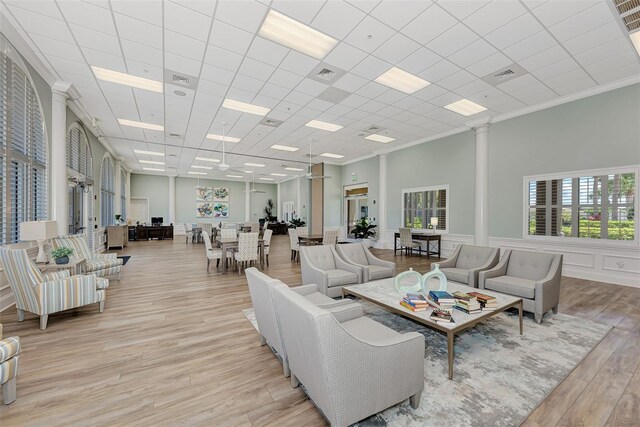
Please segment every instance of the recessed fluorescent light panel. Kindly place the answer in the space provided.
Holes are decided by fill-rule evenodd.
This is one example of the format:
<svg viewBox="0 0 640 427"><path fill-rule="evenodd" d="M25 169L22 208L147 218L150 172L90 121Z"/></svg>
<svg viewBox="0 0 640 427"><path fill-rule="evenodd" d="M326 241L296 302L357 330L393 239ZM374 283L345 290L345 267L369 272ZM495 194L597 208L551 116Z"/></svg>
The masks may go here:
<svg viewBox="0 0 640 427"><path fill-rule="evenodd" d="M197 175L206 175L208 174L204 172L188 171L188 174Z"/></svg>
<svg viewBox="0 0 640 427"><path fill-rule="evenodd" d="M284 177L288 176L286 174L278 173L272 173L269 175L273 176Z"/></svg>
<svg viewBox="0 0 640 427"><path fill-rule="evenodd" d="M338 40L284 15L273 10L270 10L266 17L262 26L259 31L259 35L280 44L320 60L324 58L337 44Z"/></svg>
<svg viewBox="0 0 640 427"><path fill-rule="evenodd" d="M135 76L128 74L115 71L94 66L91 67L95 75L98 80L106 81L131 87L150 91L158 93L163 93L163 84L162 82Z"/></svg>
<svg viewBox="0 0 640 427"><path fill-rule="evenodd" d="M192 165L191 168L198 169L202 169L209 170L213 169L212 167L208 166Z"/></svg>
<svg viewBox="0 0 640 427"><path fill-rule="evenodd" d="M245 166L252 167L263 167L267 166L265 164L249 163L244 163Z"/></svg>
<svg viewBox="0 0 640 427"><path fill-rule="evenodd" d="M270 178L262 177L258 179L261 179L259 180L270 181L274 181L274 178Z"/></svg>
<svg viewBox="0 0 640 427"><path fill-rule="evenodd" d="M283 151L294 152L299 150L299 148L288 146L275 144L271 146L272 149L281 150Z"/></svg>
<svg viewBox="0 0 640 427"><path fill-rule="evenodd" d="M396 138L392 138L382 135L376 134L372 134L366 137L365 138L365 139L382 143L388 143L396 140L394 139Z"/></svg>
<svg viewBox="0 0 640 427"><path fill-rule="evenodd" d="M136 149L132 150L137 154L149 155L154 156L163 156L164 158L164 153L151 151L139 150L134 150Z"/></svg>
<svg viewBox="0 0 640 427"><path fill-rule="evenodd" d="M285 167L285 170L292 171L300 172L298 171L303 171L305 170L301 168L289 167Z"/></svg>
<svg viewBox="0 0 640 427"><path fill-rule="evenodd" d="M462 99L458 101L445 106L444 108L464 116L469 116L487 110L487 108L480 105L467 99Z"/></svg>
<svg viewBox="0 0 640 427"><path fill-rule="evenodd" d="M233 178L243 178L243 176L239 175L226 175L226 177Z"/></svg>
<svg viewBox="0 0 640 427"><path fill-rule="evenodd" d="M124 126L128 126L132 127L145 129L149 130L164 131L164 127L161 125L152 124L143 122L135 121L124 119L118 119L119 124Z"/></svg>
<svg viewBox="0 0 640 427"><path fill-rule="evenodd" d="M321 121L317 120L312 120L305 124L305 126L315 128L332 132L342 129L343 126L338 125Z"/></svg>
<svg viewBox="0 0 640 427"><path fill-rule="evenodd" d="M337 159L344 158L345 156L337 154L331 153L323 153L319 155L323 157L333 158Z"/></svg>
<svg viewBox="0 0 640 427"><path fill-rule="evenodd" d="M208 162L219 163L220 161L219 159L209 158L199 157L195 157L195 160Z"/></svg>
<svg viewBox="0 0 640 427"><path fill-rule="evenodd" d="M154 168L143 168L145 167L141 168L146 171L155 171L164 172L165 170L166 169Z"/></svg>
<svg viewBox="0 0 640 427"><path fill-rule="evenodd" d="M640 54L640 30L629 35L630 38L635 48L638 53L639 56Z"/></svg>
<svg viewBox="0 0 640 427"><path fill-rule="evenodd" d="M426 87L431 84L431 83L419 77L409 73L396 67L393 67L386 72L375 79L376 82L408 94L412 94L417 91Z"/></svg>
<svg viewBox="0 0 640 427"><path fill-rule="evenodd" d="M211 134L207 134L206 138L212 140L214 140L223 141L223 136L221 135ZM224 139L225 142L229 142L236 143L241 141L241 139L239 138L227 136L225 134Z"/></svg>
<svg viewBox="0 0 640 427"><path fill-rule="evenodd" d="M165 163L161 161L156 161L142 160L137 161L142 164L150 164L161 165L165 165Z"/></svg>
<svg viewBox="0 0 640 427"><path fill-rule="evenodd" d="M246 113L253 114L261 116L265 116L269 113L270 109L263 107L226 98L223 103L222 107Z"/></svg>

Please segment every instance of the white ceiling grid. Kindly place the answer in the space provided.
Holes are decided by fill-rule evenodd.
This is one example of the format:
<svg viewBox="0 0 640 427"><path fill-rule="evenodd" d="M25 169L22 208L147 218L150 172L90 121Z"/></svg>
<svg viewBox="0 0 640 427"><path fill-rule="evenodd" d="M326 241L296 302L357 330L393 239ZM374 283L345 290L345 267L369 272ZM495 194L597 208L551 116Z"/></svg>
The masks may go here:
<svg viewBox="0 0 640 427"><path fill-rule="evenodd" d="M133 149L166 152L166 174L186 175L197 157L219 158L223 143L205 138L208 133L221 134L223 121L228 135L242 139L237 143L226 143L229 164L236 168L249 161L267 164L259 174L282 173L284 164L299 165L307 160L309 139L314 140L314 154L325 152L339 153L348 161L374 151L452 131L470 119L441 107L465 98L488 108L487 113L494 115L511 112L546 101L640 74L638 57L605 0L564 1L560 0L439 0L330 1L178 0L173 1L117 0L91 1L67 0L2 0L2 11L56 77L74 84L81 95L81 102L131 170L142 170L138 160L159 160L150 156L134 154ZM339 42L322 62L347 72L330 86L307 77L320 61L256 35L270 8L334 37ZM166 83L162 94L96 80L90 65L156 80L163 81L165 69L199 78L196 92ZM394 66L427 80L432 84L409 95L373 81ZM266 117L283 121L276 129L259 123L265 118L220 107L226 97L272 109ZM493 87L480 78L515 63L529 73ZM387 146L363 138L362 130L374 125L385 129L381 133L396 139ZM349 96L337 105L317 98L329 86L349 92ZM163 125L165 132L120 126L118 118ZM337 133L305 127L313 119L344 126ZM282 152L269 148L275 144L297 147L298 152ZM223 177L227 174L215 169L207 172L211 177Z"/></svg>

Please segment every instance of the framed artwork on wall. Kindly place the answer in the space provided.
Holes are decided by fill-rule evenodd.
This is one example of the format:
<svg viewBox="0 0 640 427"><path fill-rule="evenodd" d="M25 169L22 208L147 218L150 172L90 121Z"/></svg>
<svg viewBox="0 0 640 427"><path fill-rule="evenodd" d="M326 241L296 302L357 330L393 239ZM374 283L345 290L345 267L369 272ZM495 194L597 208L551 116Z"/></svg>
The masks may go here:
<svg viewBox="0 0 640 427"><path fill-rule="evenodd" d="M216 188L213 188L213 201L220 202L228 202L229 200L229 189L224 187L220 187Z"/></svg>
<svg viewBox="0 0 640 427"><path fill-rule="evenodd" d="M212 201L213 199L213 188L211 187L196 187L196 201L199 202L208 201Z"/></svg>
<svg viewBox="0 0 640 427"><path fill-rule="evenodd" d="M199 218L209 218L213 217L214 210L211 202L196 202L196 217Z"/></svg>
<svg viewBox="0 0 640 427"><path fill-rule="evenodd" d="M216 218L227 218L229 215L229 203L223 202L217 202L213 204L213 216Z"/></svg>

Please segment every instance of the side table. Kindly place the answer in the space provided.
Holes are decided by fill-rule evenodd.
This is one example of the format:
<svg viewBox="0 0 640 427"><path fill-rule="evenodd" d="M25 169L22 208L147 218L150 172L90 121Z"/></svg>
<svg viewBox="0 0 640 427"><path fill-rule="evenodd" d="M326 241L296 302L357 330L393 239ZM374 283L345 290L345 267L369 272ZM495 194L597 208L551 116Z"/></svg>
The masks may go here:
<svg viewBox="0 0 640 427"><path fill-rule="evenodd" d="M44 273L52 270L54 271L69 270L70 275L82 274L82 266L86 260L84 258L80 259L75 258L71 258L68 263L64 264L57 264L54 262L50 262L47 264L36 264L39 269Z"/></svg>

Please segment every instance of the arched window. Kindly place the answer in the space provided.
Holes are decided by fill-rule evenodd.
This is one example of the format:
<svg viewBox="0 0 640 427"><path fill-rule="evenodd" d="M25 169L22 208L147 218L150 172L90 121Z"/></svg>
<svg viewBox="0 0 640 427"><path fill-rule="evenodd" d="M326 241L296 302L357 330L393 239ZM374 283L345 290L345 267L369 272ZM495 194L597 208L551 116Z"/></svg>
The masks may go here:
<svg viewBox="0 0 640 427"><path fill-rule="evenodd" d="M17 242L19 238L19 223L26 221L47 219L47 144L43 118L37 95L21 58L4 37L0 36L0 202L0 244Z"/></svg>
<svg viewBox="0 0 640 427"><path fill-rule="evenodd" d="M101 167L101 225L104 227L113 224L114 218L115 181L114 170L114 165L111 157L107 155L103 159Z"/></svg>
<svg viewBox="0 0 640 427"><path fill-rule="evenodd" d="M91 153L87 137L83 129L79 125L75 124L69 129L66 140L67 150L66 163L67 167L89 179L93 178L93 167Z"/></svg>
<svg viewBox="0 0 640 427"><path fill-rule="evenodd" d="M126 173L123 168L122 170L121 168L120 183L121 205L121 211L122 219L126 221L127 217L126 198Z"/></svg>

